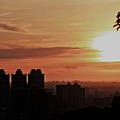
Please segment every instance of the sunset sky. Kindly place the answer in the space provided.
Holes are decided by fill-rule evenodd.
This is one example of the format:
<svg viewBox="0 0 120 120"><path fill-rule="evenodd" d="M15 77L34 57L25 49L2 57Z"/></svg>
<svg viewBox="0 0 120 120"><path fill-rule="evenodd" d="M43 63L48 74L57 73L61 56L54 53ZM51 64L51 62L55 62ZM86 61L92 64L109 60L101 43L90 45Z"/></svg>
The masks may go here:
<svg viewBox="0 0 120 120"><path fill-rule="evenodd" d="M15 73L16 69L21 68L24 73L28 74L32 68L41 69L45 76L45 81L50 81L54 80L67 81L77 80L86 81L120 81L120 31L117 32L113 26L116 19L117 12L120 12L120 0L0 0L0 68L5 70L6 73Z"/></svg>

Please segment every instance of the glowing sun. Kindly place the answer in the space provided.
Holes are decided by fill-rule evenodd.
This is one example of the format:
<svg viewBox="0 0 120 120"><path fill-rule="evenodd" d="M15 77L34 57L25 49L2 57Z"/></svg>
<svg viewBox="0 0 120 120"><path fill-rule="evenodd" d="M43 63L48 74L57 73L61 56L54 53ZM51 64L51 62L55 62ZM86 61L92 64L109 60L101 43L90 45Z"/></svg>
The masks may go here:
<svg viewBox="0 0 120 120"><path fill-rule="evenodd" d="M97 37L93 39L92 46L93 48L98 50L100 51L99 55L100 53L100 57L97 59L104 62L109 62L120 61L120 34L119 30L118 32L114 31L116 32L107 32L103 33Z"/></svg>

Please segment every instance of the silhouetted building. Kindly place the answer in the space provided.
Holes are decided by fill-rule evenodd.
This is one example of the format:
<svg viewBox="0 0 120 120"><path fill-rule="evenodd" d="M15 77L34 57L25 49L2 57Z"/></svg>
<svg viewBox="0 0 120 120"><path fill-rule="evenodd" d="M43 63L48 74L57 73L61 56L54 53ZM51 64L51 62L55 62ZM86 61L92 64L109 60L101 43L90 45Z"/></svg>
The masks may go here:
<svg viewBox="0 0 120 120"><path fill-rule="evenodd" d="M33 87L33 85L39 88L42 88L43 90L44 86L44 74L41 73L43 72L39 69L34 70L36 69L32 69L30 72L30 74L28 74L28 85L31 86L32 85Z"/></svg>
<svg viewBox="0 0 120 120"><path fill-rule="evenodd" d="M47 106L47 115L50 116L51 116L51 115L56 113L56 107L57 103L56 105L57 100L56 102L56 97L57 96L53 95L53 89L45 89L46 102Z"/></svg>
<svg viewBox="0 0 120 120"><path fill-rule="evenodd" d="M46 118L53 113L53 112L52 108L54 103L53 104L52 97L53 99L52 92L49 88L49 90L47 89L36 88L36 86L29 86L28 102L28 109L29 117L34 119L39 118L37 119L43 118L45 119Z"/></svg>
<svg viewBox="0 0 120 120"><path fill-rule="evenodd" d="M17 69L16 74L12 74L12 89L20 88L24 88L26 85L26 81L27 83L26 78L26 74L22 74L22 70L21 69Z"/></svg>
<svg viewBox="0 0 120 120"><path fill-rule="evenodd" d="M71 85L69 82L67 85L56 85L56 92L58 103L58 112L64 112L74 110L81 108L83 108L85 104L85 88L83 88L79 85L76 83L73 84L75 85Z"/></svg>
<svg viewBox="0 0 120 120"><path fill-rule="evenodd" d="M14 95L10 93L8 96L8 99L6 112L7 116L7 120L13 120L14 119L15 120L17 117L17 110L16 103L17 105L16 101L17 102L15 99L15 96L12 96Z"/></svg>
<svg viewBox="0 0 120 120"><path fill-rule="evenodd" d="M9 82L9 76L10 78L9 74L5 74L5 73L4 69L0 69L0 89L9 89L9 85L10 87Z"/></svg>
<svg viewBox="0 0 120 120"><path fill-rule="evenodd" d="M9 90L9 74L5 74L5 73L4 69L0 69L0 111L4 109L6 109L7 105L8 98Z"/></svg>

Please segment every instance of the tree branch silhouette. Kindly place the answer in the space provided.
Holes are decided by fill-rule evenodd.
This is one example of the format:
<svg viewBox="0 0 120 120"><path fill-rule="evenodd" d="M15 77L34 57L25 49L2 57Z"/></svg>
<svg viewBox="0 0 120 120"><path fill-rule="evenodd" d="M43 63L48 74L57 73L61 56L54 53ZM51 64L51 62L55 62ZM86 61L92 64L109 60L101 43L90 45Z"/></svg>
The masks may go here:
<svg viewBox="0 0 120 120"><path fill-rule="evenodd" d="M116 30L118 31L120 27L120 13L119 11L116 17L117 19L115 23L117 24L113 25L113 27L117 27Z"/></svg>

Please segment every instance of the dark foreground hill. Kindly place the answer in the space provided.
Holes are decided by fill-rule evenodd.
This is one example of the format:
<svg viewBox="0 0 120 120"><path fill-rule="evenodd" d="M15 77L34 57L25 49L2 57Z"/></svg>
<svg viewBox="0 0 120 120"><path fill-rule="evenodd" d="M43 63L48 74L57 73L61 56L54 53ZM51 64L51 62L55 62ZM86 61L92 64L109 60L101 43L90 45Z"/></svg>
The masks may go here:
<svg viewBox="0 0 120 120"><path fill-rule="evenodd" d="M95 107L85 107L87 108L80 109L73 111L68 112L61 115L55 115L51 116L48 120L119 120L120 118L120 110L118 109L110 108L106 108L102 109Z"/></svg>

